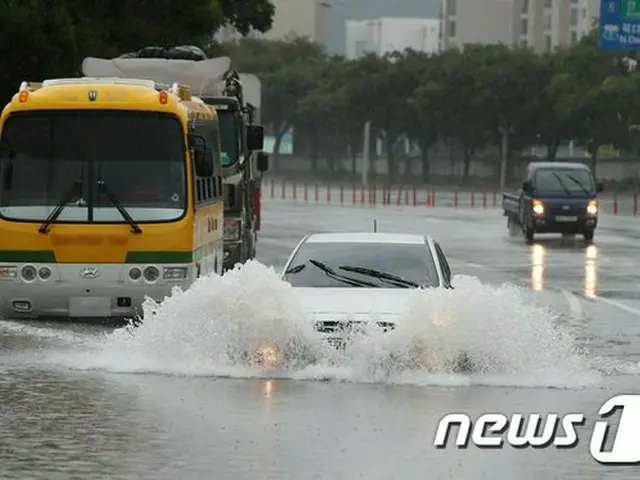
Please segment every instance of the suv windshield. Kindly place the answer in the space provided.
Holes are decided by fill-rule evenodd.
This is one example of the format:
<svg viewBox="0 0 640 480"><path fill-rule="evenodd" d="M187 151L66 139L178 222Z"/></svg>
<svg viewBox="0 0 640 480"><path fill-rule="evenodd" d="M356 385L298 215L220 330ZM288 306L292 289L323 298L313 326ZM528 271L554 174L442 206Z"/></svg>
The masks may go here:
<svg viewBox="0 0 640 480"><path fill-rule="evenodd" d="M162 113L123 111L46 111L13 113L7 120L2 131L2 141L5 146L0 163L0 216L7 219L44 221L73 185L78 182L79 187L57 219L61 222L127 222L103 189L98 188L100 180L107 185L115 198L135 222L175 220L182 217L186 206L186 150L183 131L177 118Z"/></svg>
<svg viewBox="0 0 640 480"><path fill-rule="evenodd" d="M568 169L541 169L536 171L535 176L535 187L537 192L548 193L557 193L570 195L577 194L590 194L595 192L595 182L590 171L586 169Z"/></svg>
<svg viewBox="0 0 640 480"><path fill-rule="evenodd" d="M418 285L426 287L438 287L439 283L435 264L426 244L364 243L334 242L328 243L319 243L307 242L300 247L283 278L294 287L352 287L356 288L367 285L350 284L332 277L309 260L320 262L341 276L354 280L372 283L381 288L404 288L396 282L356 272L353 266L387 273Z"/></svg>

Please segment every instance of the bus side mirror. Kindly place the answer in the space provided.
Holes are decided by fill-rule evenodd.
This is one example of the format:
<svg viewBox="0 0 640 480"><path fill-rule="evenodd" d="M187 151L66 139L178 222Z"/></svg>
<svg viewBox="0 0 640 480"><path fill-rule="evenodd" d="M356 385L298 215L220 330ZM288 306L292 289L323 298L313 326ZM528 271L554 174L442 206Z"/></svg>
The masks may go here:
<svg viewBox="0 0 640 480"><path fill-rule="evenodd" d="M248 125L246 128L246 136L247 148L250 150L260 150L263 148L264 140L264 131L262 125Z"/></svg>
<svg viewBox="0 0 640 480"><path fill-rule="evenodd" d="M268 170L269 160L269 158L267 154L263 152L259 152L257 155L257 168L259 172L264 172Z"/></svg>
<svg viewBox="0 0 640 480"><path fill-rule="evenodd" d="M188 140L189 142L189 148L192 153L193 157L196 174L201 177L209 177L213 175L214 171L213 157L211 149L208 147L206 139L202 136L197 134L189 134Z"/></svg>

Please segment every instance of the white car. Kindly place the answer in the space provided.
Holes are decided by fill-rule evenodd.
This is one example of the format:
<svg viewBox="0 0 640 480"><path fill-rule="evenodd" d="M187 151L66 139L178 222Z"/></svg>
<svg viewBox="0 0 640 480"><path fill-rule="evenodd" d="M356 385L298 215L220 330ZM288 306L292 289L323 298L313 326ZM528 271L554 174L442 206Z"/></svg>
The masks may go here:
<svg viewBox="0 0 640 480"><path fill-rule="evenodd" d="M407 306L408 289L427 288L452 288L450 267L440 245L429 236L411 234L373 233L331 233L309 234L301 240L284 266L281 278L293 286L301 294L303 302L312 309L315 322L315 329L337 347L344 347L344 332L365 323L370 327L371 319L375 315L377 326L384 331L393 330L397 318Z"/></svg>

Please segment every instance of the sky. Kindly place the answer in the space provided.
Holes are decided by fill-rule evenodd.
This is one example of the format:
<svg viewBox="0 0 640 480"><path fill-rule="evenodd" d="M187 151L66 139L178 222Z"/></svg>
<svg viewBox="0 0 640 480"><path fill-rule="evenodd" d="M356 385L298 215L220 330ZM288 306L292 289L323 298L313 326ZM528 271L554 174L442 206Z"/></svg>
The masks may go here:
<svg viewBox="0 0 640 480"><path fill-rule="evenodd" d="M333 6L330 10L328 49L335 53L344 54L345 46L345 19L373 19L383 17L405 17L428 18L439 18L440 0L327 0Z"/></svg>

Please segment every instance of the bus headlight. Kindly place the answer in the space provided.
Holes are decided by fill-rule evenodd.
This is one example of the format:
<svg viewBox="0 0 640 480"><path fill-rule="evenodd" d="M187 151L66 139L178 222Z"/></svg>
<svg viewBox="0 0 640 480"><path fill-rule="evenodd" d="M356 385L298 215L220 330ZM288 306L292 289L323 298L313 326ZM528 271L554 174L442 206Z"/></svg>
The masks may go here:
<svg viewBox="0 0 640 480"><path fill-rule="evenodd" d="M163 270L163 279L168 280L178 281L185 280L187 277L188 271L188 267L165 267Z"/></svg>
<svg viewBox="0 0 640 480"><path fill-rule="evenodd" d="M43 280L47 280L51 277L52 273L51 269L50 268L46 266L42 266L39 270L38 272L38 276Z"/></svg>
<svg viewBox="0 0 640 480"><path fill-rule="evenodd" d="M136 281L140 279L142 275L142 271L138 267L134 267L129 270L129 275L130 279Z"/></svg>
<svg viewBox="0 0 640 480"><path fill-rule="evenodd" d="M587 206L586 212L590 215L596 215L598 212L598 208L597 201L595 200L590 200Z"/></svg>
<svg viewBox="0 0 640 480"><path fill-rule="evenodd" d="M17 278L17 267L13 266L0 266L0 279L13 279Z"/></svg>
<svg viewBox="0 0 640 480"><path fill-rule="evenodd" d="M241 220L229 219L224 221L224 241L236 241L240 240L241 232Z"/></svg>
<svg viewBox="0 0 640 480"><path fill-rule="evenodd" d="M144 277L146 281L152 283L156 281L159 277L160 273L157 267L153 266L149 266L144 269L143 274Z"/></svg>
<svg viewBox="0 0 640 480"><path fill-rule="evenodd" d="M37 271L35 267L31 265L27 265L22 267L21 272L22 279L28 282L32 282L37 276Z"/></svg>

